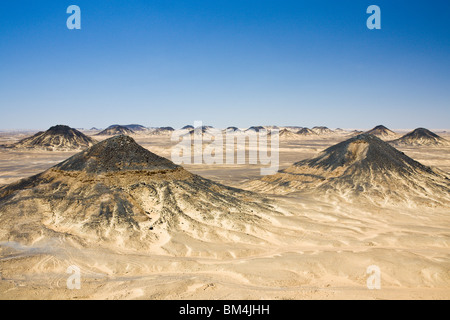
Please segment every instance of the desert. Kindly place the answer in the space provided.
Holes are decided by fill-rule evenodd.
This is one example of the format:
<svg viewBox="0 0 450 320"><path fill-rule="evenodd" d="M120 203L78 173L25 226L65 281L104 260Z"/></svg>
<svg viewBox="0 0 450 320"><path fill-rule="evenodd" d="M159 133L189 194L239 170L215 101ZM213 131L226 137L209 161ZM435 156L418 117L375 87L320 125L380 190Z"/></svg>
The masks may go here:
<svg viewBox="0 0 450 320"><path fill-rule="evenodd" d="M379 1L370 4L359 1L154 1L85 1L73 2L0 0L0 182L0 300L146 300L144 316L189 317L269 316L278 319L304 316L303 300L450 300L450 51L450 1L417 1L407 5L398 1ZM270 309L270 314L255 313L255 306ZM328 308L333 317L338 317L338 309ZM343 317L349 316L348 308L341 308ZM314 306L312 314L324 314Z"/></svg>
<svg viewBox="0 0 450 320"><path fill-rule="evenodd" d="M303 128L280 128L280 173L263 177L260 173L261 164L194 164L178 165L170 161L172 148L171 129L150 129L127 134L99 135L97 130L80 130L97 141L80 152L76 143L57 143L65 149L25 149L4 147L0 149L0 298L5 299L450 299L450 227L449 206L450 147L446 144L430 144L417 142L400 145L391 142L410 132L392 129L379 137L364 129L356 136L352 129L336 130L321 127L301 131L315 134L298 134ZM1 132L0 145L12 145L36 133L30 132ZM81 276L81 289L68 290L69 266L78 266ZM369 266L378 266L381 276L381 289L368 288ZM431 130L444 139L450 139L449 132ZM230 127L228 131L245 132L246 128Z"/></svg>

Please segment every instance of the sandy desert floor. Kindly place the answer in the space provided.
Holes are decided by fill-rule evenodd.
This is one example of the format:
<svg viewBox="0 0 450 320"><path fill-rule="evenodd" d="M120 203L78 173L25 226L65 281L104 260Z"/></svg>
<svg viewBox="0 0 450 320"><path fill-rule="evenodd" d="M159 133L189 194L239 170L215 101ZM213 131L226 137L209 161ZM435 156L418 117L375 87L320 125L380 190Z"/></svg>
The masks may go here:
<svg viewBox="0 0 450 320"><path fill-rule="evenodd" d="M250 242L236 241L233 237L221 242L206 242L188 233L173 233L170 240L176 250L171 254L156 252L146 253L99 247L84 248L75 243L58 239L48 239L29 246L8 242L0 243L0 299L327 299L450 299L450 208L409 208L401 205L380 207L368 204L349 203L344 199L328 201L306 191L287 195L264 195L275 201L282 215L274 215L264 227L266 231ZM71 152L57 152L0 150L0 186L43 171L71 156ZM234 187L243 187L248 180L260 178L260 166L185 165L185 169L209 179ZM293 163L313 156L323 149L349 138L343 135L299 140L285 140L280 142L280 170ZM432 148L428 147L398 148L417 161L450 173L450 147ZM136 135L135 140L150 151L170 159L171 144L169 137L156 137ZM66 283L69 276L66 271L71 264L81 268L81 290L68 290ZM367 289L367 267L377 265L381 272L381 290ZM24 135L14 134L0 134L0 144L18 141ZM439 133L449 140L449 134Z"/></svg>

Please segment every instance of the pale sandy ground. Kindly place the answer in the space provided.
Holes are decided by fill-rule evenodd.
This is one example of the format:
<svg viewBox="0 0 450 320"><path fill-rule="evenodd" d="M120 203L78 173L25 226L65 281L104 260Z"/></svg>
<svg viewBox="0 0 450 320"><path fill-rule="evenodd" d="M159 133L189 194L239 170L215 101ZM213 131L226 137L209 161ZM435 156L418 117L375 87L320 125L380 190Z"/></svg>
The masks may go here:
<svg viewBox="0 0 450 320"><path fill-rule="evenodd" d="M174 254L125 252L112 248L83 248L59 239L50 239L29 247L14 243L0 243L0 299L276 299L450 299L450 208L406 208L401 206L380 208L372 205L348 203L344 200L332 203L317 199L314 194L305 192L286 196L267 196L276 201L282 214L269 217L271 222L270 230L260 236L261 244L237 242L231 237L221 242L205 242L188 233L172 233L171 244L179 244L179 252ZM0 185L40 172L68 157L71 153L1 151L0 156ZM311 140L282 141L280 145L280 168L285 168L295 162L312 156L325 148L345 139L344 135ZM249 179L260 177L259 166L208 166L186 165L187 170L228 185L240 186ZM450 148L401 148L406 154L427 165L436 166L450 174ZM169 138L136 136L136 141L153 152L170 158ZM68 276L65 272L71 264L81 268L81 290L68 290L66 283ZM368 275L366 271L369 265L377 265L381 271L381 290L369 290L366 285ZM0 136L0 144L15 138Z"/></svg>

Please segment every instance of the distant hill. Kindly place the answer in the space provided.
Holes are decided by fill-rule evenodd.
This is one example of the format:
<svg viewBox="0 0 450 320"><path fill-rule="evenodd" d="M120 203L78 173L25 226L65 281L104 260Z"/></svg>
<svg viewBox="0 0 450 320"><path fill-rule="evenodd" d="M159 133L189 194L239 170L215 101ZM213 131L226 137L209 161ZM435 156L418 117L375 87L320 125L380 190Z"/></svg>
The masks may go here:
<svg viewBox="0 0 450 320"><path fill-rule="evenodd" d="M237 133L241 131L239 128L235 127L229 127L225 129L224 132L227 133Z"/></svg>
<svg viewBox="0 0 450 320"><path fill-rule="evenodd" d="M65 151L82 150L94 145L96 141L77 130L64 125L58 125L50 128L44 132L39 132L32 136L24 139L8 147L18 149L38 149L52 151Z"/></svg>
<svg viewBox="0 0 450 320"><path fill-rule="evenodd" d="M327 127L323 126L315 126L317 127L313 127L311 130L317 134L320 135L332 134L333 132L332 130Z"/></svg>
<svg viewBox="0 0 450 320"><path fill-rule="evenodd" d="M194 129L190 129L186 135L192 135L201 133L203 135L217 134L220 130L213 129L215 128L211 126L202 126Z"/></svg>
<svg viewBox="0 0 450 320"><path fill-rule="evenodd" d="M391 140L398 137L397 134L386 127L382 125L379 125L366 132L368 134L374 135L383 140Z"/></svg>
<svg viewBox="0 0 450 320"><path fill-rule="evenodd" d="M250 131L259 132L265 130L266 130L266 128L262 126L253 126L244 131Z"/></svg>
<svg viewBox="0 0 450 320"><path fill-rule="evenodd" d="M110 126L106 129L111 129L119 126L120 127L124 127L130 130L131 130L136 133L137 132L143 131L147 131L148 129L148 128L142 125L136 124L121 125L117 124L114 124Z"/></svg>
<svg viewBox="0 0 450 320"><path fill-rule="evenodd" d="M279 135L280 139L295 139L299 138L299 135L296 133L291 131L291 130L286 129L282 129L280 130L279 131Z"/></svg>
<svg viewBox="0 0 450 320"><path fill-rule="evenodd" d="M95 135L100 136L106 136L125 135L129 135L134 134L134 131L123 126L117 125L113 125L111 126L97 134Z"/></svg>
<svg viewBox="0 0 450 320"><path fill-rule="evenodd" d="M392 145L403 146L445 146L450 145L449 141L443 138L427 129L423 128L418 128L398 139L391 141Z"/></svg>
<svg viewBox="0 0 450 320"><path fill-rule="evenodd" d="M174 128L170 127L161 127L157 128L154 128L149 131L149 134L152 135L168 135L172 134L175 130Z"/></svg>
<svg viewBox="0 0 450 320"><path fill-rule="evenodd" d="M127 128L133 131L134 132L147 131L148 129L148 128L142 125L136 124L130 124L128 125L123 125L123 127Z"/></svg>
<svg viewBox="0 0 450 320"><path fill-rule="evenodd" d="M304 128L300 129L297 133L298 135L303 136L317 136L318 134L310 129L308 128Z"/></svg>

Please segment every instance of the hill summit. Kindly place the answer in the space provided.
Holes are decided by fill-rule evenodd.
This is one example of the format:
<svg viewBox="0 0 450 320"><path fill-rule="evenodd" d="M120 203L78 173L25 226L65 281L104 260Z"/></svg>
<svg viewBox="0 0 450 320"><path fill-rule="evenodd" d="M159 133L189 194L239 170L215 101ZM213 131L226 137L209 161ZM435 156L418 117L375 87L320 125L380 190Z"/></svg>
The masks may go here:
<svg viewBox="0 0 450 320"><path fill-rule="evenodd" d="M147 171L172 170L179 167L169 160L165 158L158 156L137 144L133 139L124 135L120 135L107 139L57 165L55 168L62 171L84 171L88 173L96 173L120 171Z"/></svg>
<svg viewBox="0 0 450 320"><path fill-rule="evenodd" d="M104 136L125 135L129 135L134 134L134 131L124 126L118 125L113 125L109 127L97 134L97 136Z"/></svg>
<svg viewBox="0 0 450 320"><path fill-rule="evenodd" d="M379 125L366 132L368 134L374 135L383 140L391 140L397 137L397 134L386 127L382 125Z"/></svg>
<svg viewBox="0 0 450 320"><path fill-rule="evenodd" d="M308 128L304 128L300 129L297 133L298 135L307 136L314 136L318 135L317 133Z"/></svg>

